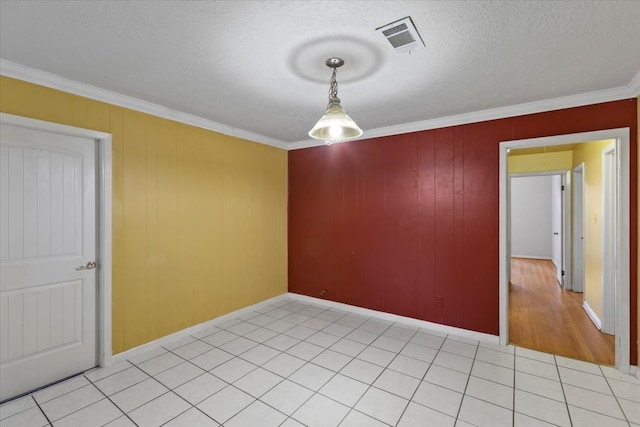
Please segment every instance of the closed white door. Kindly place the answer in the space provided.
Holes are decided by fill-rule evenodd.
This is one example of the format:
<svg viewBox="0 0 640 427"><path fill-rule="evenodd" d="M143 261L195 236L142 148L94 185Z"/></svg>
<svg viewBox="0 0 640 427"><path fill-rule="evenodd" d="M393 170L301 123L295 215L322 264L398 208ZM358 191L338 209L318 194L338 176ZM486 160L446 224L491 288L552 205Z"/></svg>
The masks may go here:
<svg viewBox="0 0 640 427"><path fill-rule="evenodd" d="M572 290L576 292L584 292L584 164L582 163L573 169L573 246L574 250L573 255L573 277Z"/></svg>
<svg viewBox="0 0 640 427"><path fill-rule="evenodd" d="M564 271L563 254L562 241L563 243L563 232L562 223L563 219L562 202L562 192L563 184L561 175L553 175L550 177L551 211L551 229L552 233L551 244L552 260L556 267L556 275L558 283L564 287L564 277L562 273Z"/></svg>
<svg viewBox="0 0 640 427"><path fill-rule="evenodd" d="M0 401L48 384L96 366L96 223L95 140L45 132L1 123L0 132Z"/></svg>

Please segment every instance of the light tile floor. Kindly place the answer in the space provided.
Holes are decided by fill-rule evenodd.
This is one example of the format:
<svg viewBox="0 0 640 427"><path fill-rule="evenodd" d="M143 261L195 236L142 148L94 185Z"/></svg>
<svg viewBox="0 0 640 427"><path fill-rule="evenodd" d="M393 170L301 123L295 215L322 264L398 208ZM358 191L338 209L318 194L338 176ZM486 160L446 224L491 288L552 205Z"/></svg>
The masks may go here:
<svg viewBox="0 0 640 427"><path fill-rule="evenodd" d="M359 426L607 426L640 426L640 381L610 368L516 347L495 345L368 317L347 311L285 299L221 322L218 326L106 368L97 369L0 406L1 427L26 426L152 426L189 427L225 425L230 427Z"/></svg>

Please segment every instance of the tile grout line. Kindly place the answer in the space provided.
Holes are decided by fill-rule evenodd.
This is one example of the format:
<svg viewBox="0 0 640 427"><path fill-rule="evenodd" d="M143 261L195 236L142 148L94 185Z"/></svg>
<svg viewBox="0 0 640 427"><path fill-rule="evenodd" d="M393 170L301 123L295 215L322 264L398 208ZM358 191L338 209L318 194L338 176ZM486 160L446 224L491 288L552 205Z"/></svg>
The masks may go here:
<svg viewBox="0 0 640 427"><path fill-rule="evenodd" d="M620 402L618 397L611 386L611 384L609 380L600 366L598 365L603 377L607 384L621 412L624 417L625 421L630 425L631 425L631 423L629 419Z"/></svg>
<svg viewBox="0 0 640 427"><path fill-rule="evenodd" d="M89 383L70 391L43 402L43 406L46 403L52 402L57 399L72 393L80 390L90 385L96 388L94 384L90 381L84 377L84 374L78 374L75 378L81 377L85 378ZM87 405L68 413L62 417L54 421L59 421L92 405L98 402L98 401L87 404ZM42 412L51 425L53 425L53 423L49 418L45 411L37 401L33 395L30 395L36 403L38 407Z"/></svg>
<svg viewBox="0 0 640 427"><path fill-rule="evenodd" d="M573 426L573 422L570 410L569 411L569 406L565 390L565 385L562 379L555 355L553 355L553 357L554 363L562 391L565 403L565 405L570 424L570 426Z"/></svg>
<svg viewBox="0 0 640 427"><path fill-rule="evenodd" d="M320 390L334 378L339 374L339 371L332 372L334 374L316 390L309 389L313 392L311 396L293 412L294 413L298 411L301 408L315 396L318 395L331 400L340 404L342 404L341 402L337 402L335 399L326 396L320 393ZM337 425L339 426L349 414L353 410L355 410L355 407L362 396L361 396L352 407L348 407L349 409L345 415L340 420ZM305 366L306 364L311 363L317 366L319 366L310 361L305 360L305 364L304 364L299 368L291 374L290 373L289 377L293 375ZM366 347L353 356L349 356L353 359L352 360L356 359L358 355L362 353L368 346L364 346ZM367 322L365 321L361 323L361 324L351 330L348 335L354 331L358 329L358 327ZM332 324L336 323L343 318L348 316L348 314L341 318L331 323ZM347 339L346 335L339 340ZM308 389L307 387L303 385L296 383L297 384ZM340 324L347 327L352 327L347 325ZM349 377L347 377L356 381L360 381ZM300 422L295 417L294 420ZM366 394L366 390L362 395ZM301 340L302 343L305 340ZM370 388L370 384L367 390ZM363 344L362 342L358 344ZM287 352L285 350L283 353ZM327 369L322 367L320 368ZM328 327L329 325L325 326ZM292 413L292 419L293 415ZM294 346L290 347L291 348ZM330 348L325 348L328 349Z"/></svg>
<svg viewBox="0 0 640 427"><path fill-rule="evenodd" d="M367 393L370 389L374 387L373 385L382 374L388 368L384 367L383 366L383 370L378 375L371 383L372 384L367 384L367 388L366 389L363 393L356 401L352 407L351 407L349 412L345 415L345 419L351 411L356 411L362 413L355 408L357 405ZM368 345L364 346L366 347L356 355L352 357L352 360L356 359L358 355L362 354L367 348L371 347L371 344L377 340L377 338L376 338ZM405 344L400 351L398 351L394 357L386 366L389 366L393 361L408 344L410 340L405 343ZM378 338L383 335L383 333L390 329L393 324L392 322L384 331L379 334L378 333ZM387 423L374 417L369 414L364 414L371 418L375 419L385 424L387 424ZM406 409L410 400L407 403L398 420L400 420ZM412 338L413 338L417 332L416 330L412 336ZM377 366L379 366L379 365L372 363L373 364ZM388 392L389 391L384 390L382 391ZM394 395L395 396L398 396L397 395L390 393ZM354 330L359 328L356 327ZM354 380L359 381L359 380L354 379ZM366 323L366 321L362 323ZM344 419L340 422L344 421ZM363 359L358 359L361 360ZM367 362L370 363L372 362ZM336 375L338 374L337 372Z"/></svg>
<svg viewBox="0 0 640 427"><path fill-rule="evenodd" d="M301 359L295 356L285 352L288 350L284 350L276 349L267 345L263 343L258 342L256 346L254 346L242 353L238 355L235 355L231 353L227 353L233 356L234 358L236 357L246 361L246 360L241 357L241 355L260 345L264 345L277 351L280 351L281 354L286 354L290 356L301 360L305 362L302 366L290 374L289 377L306 365L306 364L311 363L321 368L325 369L327 369L314 363L310 360ZM258 401L273 409L278 412L282 414L286 417L285 420L293 417L289 415L285 413L284 413L278 409L273 407L267 403L261 400L260 397L263 396L285 380L288 380L288 377L281 377L283 381L280 381L262 394L259 398L254 398L254 396L247 394L250 396L255 399L252 403L250 403L247 407L254 403L254 402ZM294 382L294 384L296 384L305 388L306 388L312 392L311 396L300 405L296 410L303 406L307 401L311 399L314 395L319 394L319 392L311 389L309 389L305 386ZM258 366L257 364L256 368L245 374L236 380L237 381L245 377L259 368L261 368L267 371L268 372L272 372L267 369L263 368L262 367L262 365ZM308 337L302 340L299 340L299 342L307 342L306 339L314 335L318 332L322 331L322 328L321 330L317 330L313 328L309 329L314 329L314 333L312 334ZM232 419L245 409L247 408L245 407L244 407L237 413L232 416L232 417L225 421L226 422L230 421ZM226 380L218 378L227 384L225 388L229 386L234 386L232 387L239 388L236 386L232 384L234 383L228 383ZM231 331L227 331L229 329L220 329L226 331L238 336L239 337L244 337L236 333ZM335 372L333 376L326 382L323 385L327 383L334 377L339 373ZM188 360L177 354L175 355L177 356L188 362L190 362L190 360ZM210 396L202 400L200 403L205 400L216 394L218 392L214 393ZM286 330L294 329L293 328L301 325L297 325L294 324L294 326ZM211 347L216 348L226 352L225 350L220 349L220 347L214 346ZM324 310L317 314L319 315L329 310ZM303 307L302 309L291 313L296 313L305 309ZM250 323L249 321L251 318L247 319L249 320L240 320L242 321ZM283 334L287 331L283 331L283 332L278 333L278 335ZM323 351L325 351L330 348L324 347ZM328 397L321 394L320 394L321 396L326 397L332 400L334 400ZM328 325L324 326L327 327L331 324L335 323L335 321ZM249 361L247 361L247 362L255 365L255 364ZM238 389L240 390L244 393L246 393L244 390ZM234 325L230 326L231 327L232 327L239 323L235 323ZM209 373L212 375L210 371L204 371ZM260 313L263 314L268 316L268 314L264 313ZM212 345L205 341L202 342L204 342L210 345ZM168 350L168 351L173 353L174 354L172 350ZM234 338L233 340L229 341L230 342L238 338ZM195 337L194 337L197 341L199 339ZM276 321L280 319L277 319L273 321ZM292 337L290 337L296 339L298 338ZM183 346L182 346L178 348L181 348L185 346ZM274 358L268 360L271 361ZM273 373L276 375L280 376L280 375ZM312 318L310 319L314 318L316 317L310 317ZM338 320L340 319L336 319L336 321ZM188 345L190 344L186 344L184 345ZM194 366L198 366L196 365L194 364ZM203 368L197 367L201 369ZM260 327L262 326L257 325ZM294 346L297 345L296 343ZM289 347L292 348L293 346ZM225 361L223 364L226 363ZM214 368L211 369L215 369L215 366ZM264 363L268 363L268 361L267 362ZM258 316L253 316L256 317ZM196 357L198 356L193 356ZM231 360L233 359L228 359Z"/></svg>
<svg viewBox="0 0 640 427"><path fill-rule="evenodd" d="M30 395L31 398L34 402L37 407L45 418L48 423L49 426L53 426L53 424L51 420L50 420L48 416L37 401L33 395Z"/></svg>
<svg viewBox="0 0 640 427"><path fill-rule="evenodd" d="M516 350L514 346L513 359L513 390L512 397L513 395L512 404L512 425L515 426L516 404L516 376L517 372L516 363Z"/></svg>
<svg viewBox="0 0 640 427"><path fill-rule="evenodd" d="M353 327L338 323L338 321L349 315L346 315L341 318L334 321L320 330L316 330L313 334L300 341L303 342L308 342L307 340L317 332L321 332L332 324L337 323L344 326L353 329L349 333L340 338L339 342L344 339L351 341L350 339L346 338L349 334L357 330L358 330L374 334L376 333L366 329L361 329L360 327L370 320L376 320L370 317L369 317L363 322L358 325L359 326ZM373 340L370 344L366 345L363 343L356 341L352 342L366 346L354 356L348 355L338 352L336 353L342 354L346 356L351 358L352 361L356 359L358 355L362 354L367 348L374 348L379 350L388 351L388 350L377 347L370 345L385 334L384 333L390 329L396 322L391 322L385 329L379 333L377 333L377 337ZM357 379L341 374L346 377L353 380L367 385L367 389L360 397L353 406L349 407L348 406L349 410L345 416L340 422L343 422L351 411L361 412L354 408L364 395L369 390L373 387L373 381L374 383L384 371L387 367L383 367L383 371L373 380L372 384L368 384L361 381ZM308 389L314 393L312 395L305 403L309 400L315 395L318 394L321 396L331 400L340 404L344 404L342 402L338 402L333 398L320 393L320 389L330 382L334 378L338 375L344 367L339 370L334 372L333 376L328 380L316 391ZM312 361L315 357L310 360L306 361L305 365L309 363L313 364L323 369L328 369L324 367L317 364ZM357 360L369 363L376 366L380 367L382 366L360 359ZM388 366L399 354L399 352L396 352L396 356L385 366ZM329 347L324 347L323 352L332 349ZM412 339L418 331L419 329L413 332ZM297 370L290 375L292 375L304 366L304 365ZM410 341L410 340L405 343L404 348ZM298 409L305 405L303 403ZM396 396L394 393L389 393ZM306 386L302 385L303 387L307 388ZM401 396L398 396L399 397L405 399ZM385 389L381 391L386 391ZM391 338L393 337L388 337ZM331 350L334 351L336 350ZM300 359L303 360L305 359ZM371 415L366 415L369 416ZM382 420L377 420L380 421Z"/></svg>
<svg viewBox="0 0 640 427"><path fill-rule="evenodd" d="M279 384L286 380L291 382L308 390L312 392L310 396L302 403L298 407L294 409L291 415L285 414L286 418L280 425L284 424L287 420L291 419L300 424L304 425L302 422L293 417L294 414L315 396L318 395L327 398L327 397L319 393L319 390L338 374L338 372L334 372L330 379L329 379L323 384L320 387L317 391L309 388L294 381L289 380L289 378L309 363L312 363L311 360L306 360L290 354L286 352L287 350L298 344L295 344L286 350L282 350L276 349L276 350L280 351L280 354L286 354L290 356L301 360L306 362L286 377ZM267 406L271 407L281 413L284 413L275 408L274 408L261 400L257 399ZM342 423L350 411L348 411L338 424ZM332 322L331 321L330 325L336 323L337 320ZM325 310L318 314L320 314L330 310ZM315 331L311 336L318 332L319 331ZM303 343L306 339L304 340L298 340ZM285 331L279 333L279 335L284 333ZM276 387L277 386L272 387L269 391ZM303 309L296 311L296 313L302 310ZM293 328L294 327L287 329L287 331ZM348 315L348 314L340 318L340 319ZM325 350L329 349L327 346ZM263 394L264 396L268 391ZM316 366L320 366L315 364L314 364ZM327 369L322 367L320 368ZM328 398L332 400L334 399ZM325 326L328 327L329 325Z"/></svg>
<svg viewBox="0 0 640 427"><path fill-rule="evenodd" d="M546 380L555 382L559 383L563 391L563 400L562 402L556 399L554 399L538 393L526 390L520 390L520 391L539 397L551 400L559 403L563 403L567 408L567 413L569 417L570 425L572 425L570 414L566 397L564 393L563 383L559 371L559 367L554 358L554 363L549 363L538 359L517 355L520 357L549 365L554 366L558 375L558 381L553 380L539 375L521 371L519 372L529 375ZM518 412L518 413L537 420L550 424L557 425L551 422L529 414L525 414ZM515 346L515 348L525 348L521 347ZM531 351L537 351L536 349Z"/></svg>
<svg viewBox="0 0 640 427"><path fill-rule="evenodd" d="M429 364L429 366L421 378L417 388L414 391L410 399L408 399L409 402L405 408L400 416L399 420L401 420L405 413L409 405L413 400L417 391L422 383L423 382L428 382L425 379L427 374L433 365L433 362L439 353L447 339L448 335L446 335L443 339L434 356L433 360ZM449 414L445 414L438 410L432 408L428 408L430 409L444 414L445 415L450 416ZM413 339L420 329L418 329L414 334L411 339ZM457 415L454 419L454 422L457 422ZM410 341L404 346L408 345L412 341ZM396 356L400 355L400 351ZM418 401L414 403L419 404Z"/></svg>
<svg viewBox="0 0 640 427"><path fill-rule="evenodd" d="M109 396L108 396L100 389L88 378L87 379L104 397L110 402L128 419L136 426L138 426L138 424L133 421L128 414L119 407L116 403L111 400ZM116 420L120 418L121 417L118 417L113 420L109 421L107 424Z"/></svg>
<svg viewBox="0 0 640 427"><path fill-rule="evenodd" d="M472 374L473 368L475 364L477 353L477 347L476 350L469 373L467 377L464 390L462 393L462 397L455 419L457 424L458 421L464 400L464 399L467 395L467 391L468 387ZM463 420L461 420L470 424L472 424L470 422Z"/></svg>

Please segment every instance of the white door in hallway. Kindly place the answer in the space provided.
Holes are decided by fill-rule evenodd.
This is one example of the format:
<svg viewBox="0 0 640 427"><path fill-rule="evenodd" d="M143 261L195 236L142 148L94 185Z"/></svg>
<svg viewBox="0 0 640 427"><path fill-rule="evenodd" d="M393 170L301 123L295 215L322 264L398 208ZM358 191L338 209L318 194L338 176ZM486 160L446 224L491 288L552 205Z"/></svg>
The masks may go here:
<svg viewBox="0 0 640 427"><path fill-rule="evenodd" d="M562 179L562 175L552 175L550 178L551 189L550 193L551 199L550 205L551 207L551 229L552 233L551 242L551 248L552 260L556 268L556 277L560 286L564 287L565 285L563 272L564 270L563 243L564 236L563 223L563 205L562 201L564 184Z"/></svg>
<svg viewBox="0 0 640 427"><path fill-rule="evenodd" d="M83 371L96 365L96 173L95 140L41 131L2 123L0 129L0 400L4 400Z"/></svg>
<svg viewBox="0 0 640 427"><path fill-rule="evenodd" d="M573 256L573 271L572 290L576 292L584 292L584 199L584 163L580 163L573 171Z"/></svg>

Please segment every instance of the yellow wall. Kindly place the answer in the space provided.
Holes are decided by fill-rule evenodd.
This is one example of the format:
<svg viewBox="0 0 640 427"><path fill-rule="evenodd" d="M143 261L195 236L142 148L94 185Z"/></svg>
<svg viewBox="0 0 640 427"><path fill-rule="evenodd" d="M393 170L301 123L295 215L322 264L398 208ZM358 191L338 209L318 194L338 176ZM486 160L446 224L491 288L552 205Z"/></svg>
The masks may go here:
<svg viewBox="0 0 640 427"><path fill-rule="evenodd" d="M115 354L287 291L287 151L186 125L2 76L0 80L0 111L12 114L110 133L113 139L113 251L112 312L113 350Z"/></svg>
<svg viewBox="0 0 640 427"><path fill-rule="evenodd" d="M598 318L602 319L602 278L601 274L602 246L602 149L611 144L614 140L602 140L578 145L574 151L574 167L584 162L584 204L585 208L584 217L585 271L585 285L584 298Z"/></svg>
<svg viewBox="0 0 640 427"><path fill-rule="evenodd" d="M572 169L572 151L563 151L561 152L555 152L535 154L519 155L509 155L508 160L508 173L525 173L545 171L553 171L568 170Z"/></svg>

